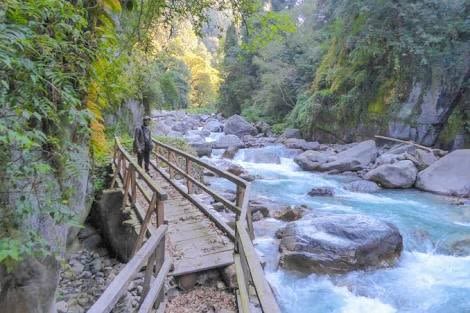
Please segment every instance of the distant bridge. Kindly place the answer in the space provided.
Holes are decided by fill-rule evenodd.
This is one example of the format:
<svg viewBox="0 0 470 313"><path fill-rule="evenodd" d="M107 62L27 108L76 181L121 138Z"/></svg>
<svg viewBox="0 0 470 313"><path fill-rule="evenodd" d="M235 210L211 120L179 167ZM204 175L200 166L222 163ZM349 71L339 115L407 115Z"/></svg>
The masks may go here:
<svg viewBox="0 0 470 313"><path fill-rule="evenodd" d="M165 311L165 299L164 282L167 275L180 276L235 264L238 287L235 291L238 311L245 313L250 312L250 301L258 302L263 313L274 313L281 312L266 278L258 256L252 242L254 235L251 215L248 211L250 184L239 177L210 165L185 152L154 140L155 146L151 163L153 178L146 174L116 137L113 161L113 179L110 188L121 187L125 196L123 207L129 206L134 209L141 222L140 231L134 251L134 256L112 282L87 313L101 313L110 312L126 290L129 283L142 268L146 266L142 298L138 312L143 313L151 312L154 307L160 312ZM232 202L204 184L202 180L204 170L210 172L215 176L230 182L236 186L236 201ZM206 194L236 215L231 227L210 210L196 197L196 192ZM165 237L170 242L165 245Z"/></svg>

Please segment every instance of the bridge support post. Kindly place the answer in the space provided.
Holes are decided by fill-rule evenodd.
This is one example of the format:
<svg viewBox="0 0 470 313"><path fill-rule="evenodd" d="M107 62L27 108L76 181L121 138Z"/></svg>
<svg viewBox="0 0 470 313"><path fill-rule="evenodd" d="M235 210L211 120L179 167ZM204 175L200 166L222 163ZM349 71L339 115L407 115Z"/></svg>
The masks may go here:
<svg viewBox="0 0 470 313"><path fill-rule="evenodd" d="M192 168L192 161L187 158L186 159L186 174L190 176L191 176ZM187 184L187 188L188 194L194 193L193 192L193 185L190 179L186 179Z"/></svg>

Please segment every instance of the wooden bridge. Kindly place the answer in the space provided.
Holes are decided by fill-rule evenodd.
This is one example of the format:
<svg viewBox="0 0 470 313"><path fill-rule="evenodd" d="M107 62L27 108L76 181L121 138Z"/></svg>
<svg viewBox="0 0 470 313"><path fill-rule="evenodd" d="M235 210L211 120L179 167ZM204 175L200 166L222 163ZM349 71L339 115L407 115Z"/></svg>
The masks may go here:
<svg viewBox="0 0 470 313"><path fill-rule="evenodd" d="M126 290L129 283L137 273L145 267L144 285L139 313L150 312L156 307L160 313L165 311L165 297L164 282L167 275L180 276L235 264L238 289L234 290L236 296L238 312L250 313L250 302L254 297L260 305L262 311L266 313L276 313L280 310L270 287L265 278L263 269L252 242L254 236L252 220L248 208L250 185L239 177L210 165L187 153L153 139L156 148L152 151L151 176L147 175L116 137L113 161L113 179L110 188L121 187L125 196L123 206L132 208L141 222L139 234L134 251L134 256L112 282L88 312L93 313L110 312ZM204 184L203 177L207 172L233 184L236 189L236 198L233 203L219 193ZM234 220L228 224L224 221L201 201L200 194L204 194L234 213Z"/></svg>

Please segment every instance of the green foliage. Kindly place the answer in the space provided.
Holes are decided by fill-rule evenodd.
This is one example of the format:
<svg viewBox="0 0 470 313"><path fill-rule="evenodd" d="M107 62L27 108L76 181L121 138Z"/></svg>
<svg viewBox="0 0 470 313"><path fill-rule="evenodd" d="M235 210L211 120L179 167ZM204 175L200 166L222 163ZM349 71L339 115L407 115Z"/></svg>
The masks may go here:
<svg viewBox="0 0 470 313"><path fill-rule="evenodd" d="M165 144L181 150L191 154L193 155L197 155L192 147L188 144L186 140L181 138L166 136L156 136L155 139Z"/></svg>
<svg viewBox="0 0 470 313"><path fill-rule="evenodd" d="M68 200L73 192L64 182L68 175L73 175L75 169L72 165L69 155L80 138L88 138L89 111L81 104L87 88L87 82L81 78L87 75L87 69L92 59L93 53L89 46L95 41L86 30L87 26L86 11L66 1L56 0L21 1L7 0L0 4L0 170L2 183L0 189L3 199L0 204L0 251L2 262L11 267L13 261L17 261L26 255L45 252L44 244L37 233L37 229L24 229L24 221L36 218L49 218L55 223L63 223L71 221L73 217L68 207Z"/></svg>
<svg viewBox="0 0 470 313"><path fill-rule="evenodd" d="M198 107L192 106L186 109L186 112L192 114L197 114L195 115L202 114L213 114L217 113L217 109L215 106L211 105L205 105L207 106Z"/></svg>
<svg viewBox="0 0 470 313"><path fill-rule="evenodd" d="M221 88L221 111L227 114L243 112L251 119L259 118L274 123L284 123L300 128L308 135L318 130L333 137L349 134L353 136L359 125L375 126L380 129L385 127L390 116L406 98L414 81L424 82L428 88L433 80L449 86L454 82L459 82L464 75L470 30L467 17L469 8L463 0L453 1L418 0L414 1L378 1L370 0L348 1L318 1L308 0L296 5L286 1L273 2L273 9L281 12L264 12L252 19L247 28L242 30L242 43L233 39L233 30L229 29L226 36L231 48L225 50L225 81ZM286 31L270 27L270 16L276 16L276 20ZM286 15L297 22L297 31L292 33ZM268 40L254 39L260 35Z"/></svg>

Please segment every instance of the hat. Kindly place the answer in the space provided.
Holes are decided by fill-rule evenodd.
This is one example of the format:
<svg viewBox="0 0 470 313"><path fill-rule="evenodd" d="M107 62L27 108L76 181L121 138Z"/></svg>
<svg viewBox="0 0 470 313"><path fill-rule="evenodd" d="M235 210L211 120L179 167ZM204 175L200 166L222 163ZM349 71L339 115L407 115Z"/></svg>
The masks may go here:
<svg viewBox="0 0 470 313"><path fill-rule="evenodd" d="M147 120L151 120L151 118L149 116L145 116L143 119L144 121Z"/></svg>

